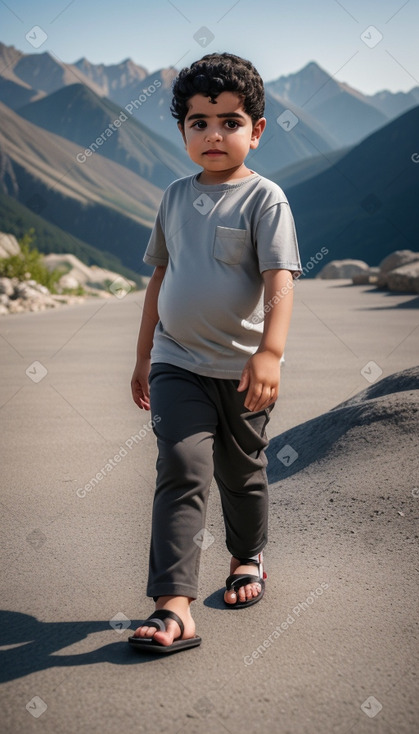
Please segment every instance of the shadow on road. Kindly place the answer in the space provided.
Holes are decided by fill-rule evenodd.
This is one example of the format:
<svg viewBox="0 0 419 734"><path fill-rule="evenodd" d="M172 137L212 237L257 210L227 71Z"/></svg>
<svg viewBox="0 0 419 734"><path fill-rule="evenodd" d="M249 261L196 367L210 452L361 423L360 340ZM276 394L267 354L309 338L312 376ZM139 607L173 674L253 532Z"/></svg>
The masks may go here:
<svg viewBox="0 0 419 734"><path fill-rule="evenodd" d="M114 638L118 633L110 627L109 621L55 622L41 622L34 617L23 613L0 609L0 647L15 646L0 650L0 679L1 683L51 668L92 664L105 662L120 665L130 665L154 660L159 656L148 653L144 655L128 644L125 638L112 642L92 651L79 654L60 655L58 651L84 639L90 634L107 630ZM131 622L131 629L135 629L139 624L140 620Z"/></svg>

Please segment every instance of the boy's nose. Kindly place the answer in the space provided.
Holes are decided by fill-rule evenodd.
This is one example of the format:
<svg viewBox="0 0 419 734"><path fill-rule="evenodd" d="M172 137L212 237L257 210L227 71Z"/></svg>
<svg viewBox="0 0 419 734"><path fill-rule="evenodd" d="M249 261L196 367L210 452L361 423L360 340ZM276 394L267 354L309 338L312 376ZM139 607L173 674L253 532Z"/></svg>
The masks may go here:
<svg viewBox="0 0 419 734"><path fill-rule="evenodd" d="M213 129L215 130L208 130L206 137L207 141L210 142L217 140L221 140L222 136L219 130L217 129Z"/></svg>

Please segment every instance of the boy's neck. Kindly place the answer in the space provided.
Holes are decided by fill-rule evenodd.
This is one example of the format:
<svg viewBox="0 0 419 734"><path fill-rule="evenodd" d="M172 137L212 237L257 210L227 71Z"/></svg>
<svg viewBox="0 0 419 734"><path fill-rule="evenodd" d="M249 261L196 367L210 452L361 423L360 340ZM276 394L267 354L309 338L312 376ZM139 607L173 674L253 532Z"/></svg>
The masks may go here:
<svg viewBox="0 0 419 734"><path fill-rule="evenodd" d="M201 185L213 185L226 183L250 176L255 173L243 164L234 169L229 169L226 171L210 171L203 169L199 175L198 173L197 179Z"/></svg>

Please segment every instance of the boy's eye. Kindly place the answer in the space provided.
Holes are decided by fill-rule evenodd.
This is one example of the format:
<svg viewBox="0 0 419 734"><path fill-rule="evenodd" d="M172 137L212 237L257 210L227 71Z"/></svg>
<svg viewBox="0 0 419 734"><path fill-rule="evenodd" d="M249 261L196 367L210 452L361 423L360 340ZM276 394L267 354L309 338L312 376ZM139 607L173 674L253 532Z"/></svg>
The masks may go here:
<svg viewBox="0 0 419 734"><path fill-rule="evenodd" d="M237 128L239 126L237 121L233 120L227 120L226 123L227 127L232 130Z"/></svg>
<svg viewBox="0 0 419 734"><path fill-rule="evenodd" d="M203 120L196 120L191 126L191 127L195 127L199 129L204 129L206 126L206 122Z"/></svg>

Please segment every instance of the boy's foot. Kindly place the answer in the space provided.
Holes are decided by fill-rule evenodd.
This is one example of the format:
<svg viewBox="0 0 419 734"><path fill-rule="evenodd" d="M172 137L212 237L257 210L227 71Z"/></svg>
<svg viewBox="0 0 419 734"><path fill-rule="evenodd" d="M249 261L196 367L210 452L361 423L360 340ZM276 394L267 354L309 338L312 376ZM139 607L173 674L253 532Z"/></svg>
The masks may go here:
<svg viewBox="0 0 419 734"><path fill-rule="evenodd" d="M237 601L244 602L257 597L260 593L262 588L260 583L255 582L241 587L236 591L231 590L224 593L224 601L228 604L234 605ZM230 564L230 574L248 574L257 575L257 563L249 565L242 565L238 559L232 556Z"/></svg>
<svg viewBox="0 0 419 734"><path fill-rule="evenodd" d="M180 628L177 622L168 618L165 622L166 631L157 630L154 626L143 625L137 628L133 634L133 637L144 638L154 638L156 642L166 646L171 645L175 639L187 639L195 637L195 623L190 612L190 604L193 599L185 596L160 596L156 602L155 610L166 609L176 613L182 619L184 626L184 632L182 638Z"/></svg>

